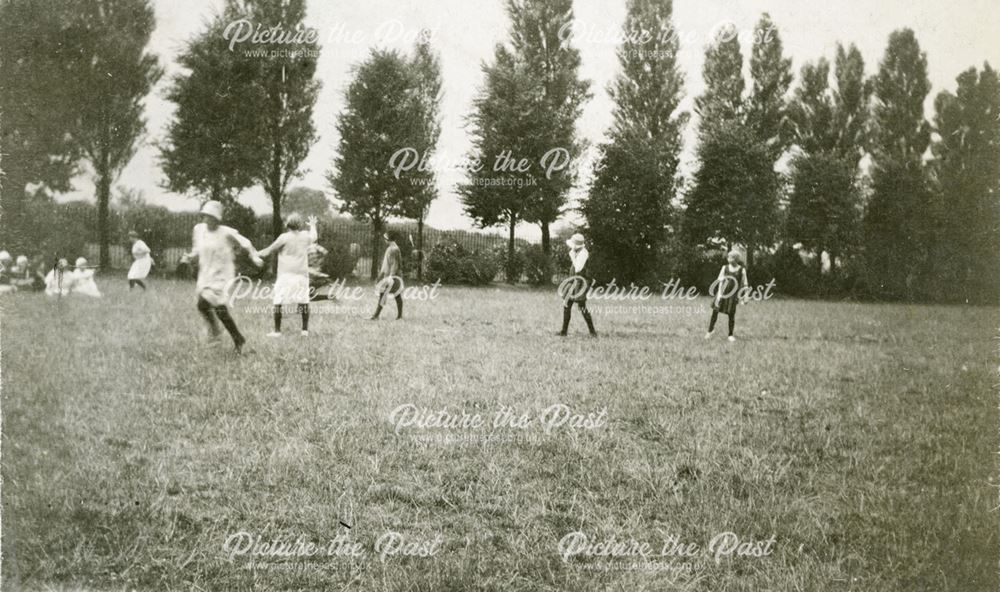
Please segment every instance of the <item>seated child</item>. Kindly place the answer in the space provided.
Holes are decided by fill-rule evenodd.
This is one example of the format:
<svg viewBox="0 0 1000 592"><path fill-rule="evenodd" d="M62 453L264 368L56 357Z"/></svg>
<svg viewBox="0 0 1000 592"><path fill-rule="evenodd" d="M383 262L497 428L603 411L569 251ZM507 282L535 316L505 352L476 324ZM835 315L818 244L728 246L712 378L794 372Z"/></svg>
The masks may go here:
<svg viewBox="0 0 1000 592"><path fill-rule="evenodd" d="M76 268L73 272L75 279L72 288L72 292L81 294L92 297L99 298L102 296L95 282L94 277L96 271L93 267L89 266L85 258L81 257L76 260L75 264Z"/></svg>

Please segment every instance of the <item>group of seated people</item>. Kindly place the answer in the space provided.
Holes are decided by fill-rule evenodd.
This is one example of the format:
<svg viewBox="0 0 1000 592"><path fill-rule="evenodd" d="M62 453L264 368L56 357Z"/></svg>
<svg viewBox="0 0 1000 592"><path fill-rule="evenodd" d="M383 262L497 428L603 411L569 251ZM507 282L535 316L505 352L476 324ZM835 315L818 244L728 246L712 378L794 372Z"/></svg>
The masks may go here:
<svg viewBox="0 0 1000 592"><path fill-rule="evenodd" d="M87 259L80 257L75 262L75 267L71 268L67 259L60 258L51 266L40 260L33 268L26 256L18 256L16 260L6 251L0 251L0 294L15 292L19 290L38 291L50 296L67 296L71 294L78 294L94 297L102 297L94 279L95 267L88 265Z"/></svg>

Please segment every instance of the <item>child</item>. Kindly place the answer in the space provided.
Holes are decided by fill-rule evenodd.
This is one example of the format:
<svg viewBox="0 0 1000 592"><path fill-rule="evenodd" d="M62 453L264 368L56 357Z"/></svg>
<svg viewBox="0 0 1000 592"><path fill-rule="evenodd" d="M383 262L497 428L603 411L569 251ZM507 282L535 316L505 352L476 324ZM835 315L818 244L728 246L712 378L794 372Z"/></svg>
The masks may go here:
<svg viewBox="0 0 1000 592"><path fill-rule="evenodd" d="M210 339L214 341L219 335L217 320L221 322L233 340L236 354L240 355L246 340L239 331L227 307L230 289L235 277L235 248L239 247L247 251L255 265L262 266L262 262L250 241L231 228L221 225L223 210L222 203L212 200L205 203L201 210L202 222L194 226L192 242L193 247L189 257L198 261L198 273L196 292L198 297L197 308L207 323Z"/></svg>
<svg viewBox="0 0 1000 592"><path fill-rule="evenodd" d="M742 263L742 259L740 253L734 250L728 253L727 264L723 266L715 283L716 291L712 306L713 310L708 331L704 339L709 339L713 332L720 311L728 316L728 339L731 343L736 340L734 334L736 310L742 288L748 285L746 270Z"/></svg>
<svg viewBox="0 0 1000 592"><path fill-rule="evenodd" d="M90 266L85 258L79 257L75 262L75 270L72 272L74 276L74 280L71 291L77 293L92 297L98 298L102 297L94 279L95 269Z"/></svg>
<svg viewBox="0 0 1000 592"><path fill-rule="evenodd" d="M382 236L388 242L379 273L376 279L376 288L379 292L378 304L370 320L378 320L387 296L392 293L395 297L397 313L396 321L402 319L403 301L401 293L402 289L402 280L400 276L402 264L401 259L401 252L396 242L396 234L390 230Z"/></svg>
<svg viewBox="0 0 1000 592"><path fill-rule="evenodd" d="M11 272L11 282L14 287L20 290L31 289L34 285L34 278L30 269L29 260L25 255L17 256L16 263Z"/></svg>
<svg viewBox="0 0 1000 592"><path fill-rule="evenodd" d="M308 257L310 247L317 238L316 217L312 216L308 219L309 230L304 230L301 216L293 213L286 220L287 232L281 234L272 244L258 252L258 256L263 259L273 252L278 252L277 278L274 287L273 311L274 331L268 334L269 337L281 337L282 305L296 305L302 319L301 335L308 336L310 290L309 285L309 264Z"/></svg>
<svg viewBox="0 0 1000 592"><path fill-rule="evenodd" d="M14 264L11 255L6 251L0 251L0 294L15 292L16 288L12 282L14 274Z"/></svg>
<svg viewBox="0 0 1000 592"><path fill-rule="evenodd" d="M72 292L75 277L69 269L68 261L64 258L59 258L45 277L45 293L49 296L67 296Z"/></svg>
<svg viewBox="0 0 1000 592"><path fill-rule="evenodd" d="M570 292L564 295L564 303L562 329L557 335L566 337L571 316L571 312L574 302L578 304L591 336L596 338L597 334L592 319L586 305L587 292L589 285L585 276L585 267L589 257L589 253L585 247L585 237L578 232L565 242L569 248L569 255L572 265L571 271L574 275Z"/></svg>
<svg viewBox="0 0 1000 592"><path fill-rule="evenodd" d="M135 230L131 230L128 234L130 241L132 242L131 253L134 260L130 267L127 277L129 284L129 292L135 286L139 286L144 292L146 289L144 282L149 273L154 262L150 254L151 252L148 246L139 238L138 234Z"/></svg>

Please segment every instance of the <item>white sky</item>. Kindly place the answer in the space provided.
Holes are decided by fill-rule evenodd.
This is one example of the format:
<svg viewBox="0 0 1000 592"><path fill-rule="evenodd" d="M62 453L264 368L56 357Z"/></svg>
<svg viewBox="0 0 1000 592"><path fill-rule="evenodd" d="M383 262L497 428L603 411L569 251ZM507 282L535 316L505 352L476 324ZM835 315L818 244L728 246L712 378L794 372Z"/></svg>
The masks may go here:
<svg viewBox="0 0 1000 592"><path fill-rule="evenodd" d="M856 43L864 56L868 76L876 70L891 31L904 27L913 28L927 56L933 89L926 106L929 117L933 98L942 89L954 89L956 76L963 70L987 62L1000 67L1000 7L995 0L745 0L674 0L675 24L681 37L680 65L686 76L686 109L703 87L700 73L706 41L720 24L731 23L749 34L762 11L771 13L797 74L803 63L824 56L832 60L837 42ZM441 56L443 75L442 131L438 152L449 159L463 156L470 146L465 121L481 79L481 62L491 56L494 44L506 38L507 21L501 0L310 0L306 24L318 30L322 51L316 74L323 86L313 115L319 138L303 165L304 176L294 183L329 191L324 174L330 168L338 140L335 125L352 65L364 59L373 45L410 51L415 34L427 27L433 34L432 44ZM165 192L153 142L162 137L173 106L162 98L169 75L177 71L175 60L185 41L200 32L220 0L154 0L158 24L149 49L159 55L168 72L147 102L148 138L116 183L144 191L148 202L180 210L196 209L197 199ZM587 104L578 125L579 133L592 144L600 143L611 120L612 105L605 90L617 71L614 40L625 18L625 0L575 0L576 44L582 55L582 76L592 82L593 99ZM442 228L470 228L454 189L462 174L439 174L439 198L432 206L427 223ZM269 211L268 199L260 189L251 189L240 198L259 212ZM76 191L66 198L93 197L93 180L83 175L75 183ZM526 238L537 238L537 227L522 225L518 233ZM689 133L683 168L690 168L692 146ZM584 175L574 195L581 195L587 181ZM742 43L745 57L749 55L748 43Z"/></svg>

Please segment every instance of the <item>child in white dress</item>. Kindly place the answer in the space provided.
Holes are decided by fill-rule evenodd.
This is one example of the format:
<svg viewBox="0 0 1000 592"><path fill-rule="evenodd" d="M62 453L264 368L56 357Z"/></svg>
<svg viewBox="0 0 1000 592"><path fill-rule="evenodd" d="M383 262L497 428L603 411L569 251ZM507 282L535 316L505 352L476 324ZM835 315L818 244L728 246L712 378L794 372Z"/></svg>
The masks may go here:
<svg viewBox="0 0 1000 592"><path fill-rule="evenodd" d="M140 239L137 232L133 230L129 232L129 238L132 242L131 252L133 260L128 273L129 290L136 286L140 287L143 291L147 290L144 281L149 273L154 262L151 256L151 251L144 241Z"/></svg>
<svg viewBox="0 0 1000 592"><path fill-rule="evenodd" d="M75 261L75 268L73 272L74 280L72 287L72 293L77 293L88 296L98 298L103 297L97 286L94 277L96 270L90 266L85 258L81 257Z"/></svg>
<svg viewBox="0 0 1000 592"><path fill-rule="evenodd" d="M281 337L282 308L285 305L294 305L302 318L301 335L308 335L310 289L309 282L309 253L311 245L317 240L316 217L312 215L308 221L308 229L304 229L301 217L293 212L286 221L287 231L279 236L272 244L257 253L262 259L277 251L278 255L278 265L277 276L274 288L273 311L274 331L268 334L269 337Z"/></svg>
<svg viewBox="0 0 1000 592"><path fill-rule="evenodd" d="M66 259L60 258L55 264L45 277L45 294L48 296L67 296L71 293L75 279L73 274Z"/></svg>
<svg viewBox="0 0 1000 592"><path fill-rule="evenodd" d="M221 322L233 340L236 353L240 354L246 340L237 327L227 308L231 288L235 279L235 249L240 248L248 252L255 265L262 266L263 262L258 256L251 242L234 229L221 224L223 209L221 202L212 200L205 203L201 209L202 221L194 227L190 258L198 262L198 275L196 287L198 310L206 321L211 339L217 339L219 332L216 320Z"/></svg>

